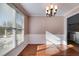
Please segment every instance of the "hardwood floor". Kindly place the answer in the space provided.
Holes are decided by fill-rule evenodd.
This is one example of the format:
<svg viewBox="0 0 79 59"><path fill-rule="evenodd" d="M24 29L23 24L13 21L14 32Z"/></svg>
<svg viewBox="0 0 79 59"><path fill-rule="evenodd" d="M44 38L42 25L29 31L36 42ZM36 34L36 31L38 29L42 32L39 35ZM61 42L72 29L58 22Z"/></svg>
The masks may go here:
<svg viewBox="0 0 79 59"><path fill-rule="evenodd" d="M30 44L26 47L25 48L19 55L20 56L79 56L79 52L78 49L79 51L79 46L70 45L66 46L62 45L50 45L36 44ZM64 48L67 47L67 49Z"/></svg>

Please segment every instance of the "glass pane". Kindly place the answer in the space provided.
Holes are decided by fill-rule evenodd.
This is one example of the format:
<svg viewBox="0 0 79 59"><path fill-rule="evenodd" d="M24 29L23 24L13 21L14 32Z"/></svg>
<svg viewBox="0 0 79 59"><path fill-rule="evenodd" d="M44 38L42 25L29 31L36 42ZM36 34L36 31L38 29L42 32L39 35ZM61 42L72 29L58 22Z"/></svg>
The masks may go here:
<svg viewBox="0 0 79 59"><path fill-rule="evenodd" d="M17 28L16 33L17 45L19 45L24 41L22 31L22 29L18 29Z"/></svg>
<svg viewBox="0 0 79 59"><path fill-rule="evenodd" d="M24 21L23 15L18 12L16 14L16 35L17 43L18 45L22 43L24 41L23 36L24 36L23 33L23 19Z"/></svg>
<svg viewBox="0 0 79 59"><path fill-rule="evenodd" d="M13 34L14 26L15 22L14 24L15 18L15 13L14 15L12 14L14 17L13 19L12 15L10 18L8 14L7 16L8 19L6 19L6 37L10 37L15 35Z"/></svg>
<svg viewBox="0 0 79 59"><path fill-rule="evenodd" d="M16 12L16 28L18 29L22 29L23 27L23 22L24 16L18 12Z"/></svg>
<svg viewBox="0 0 79 59"><path fill-rule="evenodd" d="M6 4L0 4L0 55L4 55L14 48L15 48L15 35L13 30L13 26L15 19L15 10L8 5ZM9 34L10 36L8 36ZM11 36L11 35L12 35L13 36Z"/></svg>
<svg viewBox="0 0 79 59"><path fill-rule="evenodd" d="M9 36L13 35L12 29L13 28L9 27L5 30L7 30L7 36Z"/></svg>
<svg viewBox="0 0 79 59"><path fill-rule="evenodd" d="M5 28L3 28L0 24L0 38L2 38L5 34Z"/></svg>

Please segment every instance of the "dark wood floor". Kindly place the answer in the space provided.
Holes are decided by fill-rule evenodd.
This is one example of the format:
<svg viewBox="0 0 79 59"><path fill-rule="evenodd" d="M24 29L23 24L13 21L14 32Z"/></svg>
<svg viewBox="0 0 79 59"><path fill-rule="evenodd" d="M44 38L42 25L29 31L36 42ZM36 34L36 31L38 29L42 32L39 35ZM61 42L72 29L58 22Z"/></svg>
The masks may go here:
<svg viewBox="0 0 79 59"><path fill-rule="evenodd" d="M58 46L53 45L49 45L37 44L33 44L29 45L26 47L25 48L19 55L20 56L79 56L79 46L75 46L70 44L70 45L67 46L63 45L56 45ZM68 49L65 48L66 46L67 48Z"/></svg>

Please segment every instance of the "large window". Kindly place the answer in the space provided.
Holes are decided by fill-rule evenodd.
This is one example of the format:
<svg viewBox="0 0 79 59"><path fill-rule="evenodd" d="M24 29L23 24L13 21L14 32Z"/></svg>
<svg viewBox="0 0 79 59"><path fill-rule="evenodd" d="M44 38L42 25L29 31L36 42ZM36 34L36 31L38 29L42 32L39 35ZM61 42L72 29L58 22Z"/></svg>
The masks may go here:
<svg viewBox="0 0 79 59"><path fill-rule="evenodd" d="M13 8L7 4L0 4L0 55L4 55L10 51L18 45L22 43L24 41L23 36L23 21L24 17L23 14L19 13L21 12L16 12L18 11L14 8Z"/></svg>
<svg viewBox="0 0 79 59"><path fill-rule="evenodd" d="M17 45L21 44L24 40L22 39L24 39L23 36L24 36L23 32L24 30L23 29L24 25L23 27L23 21L24 17L21 13L17 11L16 14L16 33Z"/></svg>

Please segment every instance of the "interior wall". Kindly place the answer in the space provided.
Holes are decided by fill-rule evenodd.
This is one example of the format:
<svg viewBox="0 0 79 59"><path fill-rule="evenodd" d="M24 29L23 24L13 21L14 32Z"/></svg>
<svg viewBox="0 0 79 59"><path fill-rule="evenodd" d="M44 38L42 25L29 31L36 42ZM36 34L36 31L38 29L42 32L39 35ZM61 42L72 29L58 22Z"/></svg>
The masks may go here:
<svg viewBox="0 0 79 59"><path fill-rule="evenodd" d="M45 34L45 31L48 31L54 34L64 34L64 17L62 16L55 16L51 17L41 16L33 16L31 17L30 18L30 26L29 24L30 27L29 28L30 34Z"/></svg>
<svg viewBox="0 0 79 59"><path fill-rule="evenodd" d="M24 34L27 35L29 34L29 17L27 16L25 16L24 25Z"/></svg>
<svg viewBox="0 0 79 59"><path fill-rule="evenodd" d="M64 38L64 17L62 16L54 16L50 17L42 16L32 16L31 18L30 16L29 25L29 30L30 34L29 39L29 44L46 44L46 40L47 42L46 37L46 31L51 33L55 35L61 39L60 42L62 40L63 42ZM50 39L53 40L53 39L54 38Z"/></svg>

